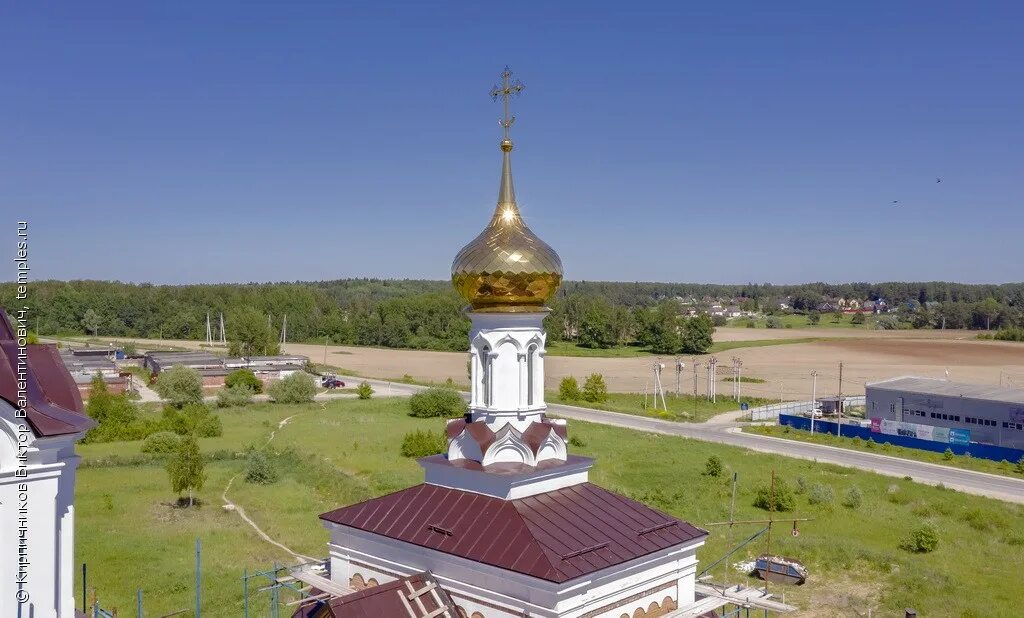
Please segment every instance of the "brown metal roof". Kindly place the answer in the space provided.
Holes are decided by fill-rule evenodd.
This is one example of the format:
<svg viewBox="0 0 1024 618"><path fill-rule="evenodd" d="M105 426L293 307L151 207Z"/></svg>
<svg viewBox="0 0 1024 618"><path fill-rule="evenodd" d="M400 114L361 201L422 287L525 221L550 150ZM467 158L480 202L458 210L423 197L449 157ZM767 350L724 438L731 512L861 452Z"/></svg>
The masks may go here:
<svg viewBox="0 0 1024 618"><path fill-rule="evenodd" d="M27 373L25 392L27 403L25 407L28 422L37 438L76 433L95 427L96 422L83 413L84 408L77 386L61 360L55 345L32 345L26 347L25 362ZM14 328L5 312L0 309L0 397L12 405L18 407L19 392L18 387L19 351Z"/></svg>
<svg viewBox="0 0 1024 618"><path fill-rule="evenodd" d="M441 588L436 580L428 571L401 578L392 582L367 588L342 597L338 597L301 608L293 614L293 618L424 618L443 608L447 610L436 615L440 618L458 618L457 610L448 593Z"/></svg>
<svg viewBox="0 0 1024 618"><path fill-rule="evenodd" d="M508 500L427 484L422 484L385 496L323 514L321 519L523 574L559 583L706 536L708 532L595 485L584 483L562 489L514 500Z"/></svg>

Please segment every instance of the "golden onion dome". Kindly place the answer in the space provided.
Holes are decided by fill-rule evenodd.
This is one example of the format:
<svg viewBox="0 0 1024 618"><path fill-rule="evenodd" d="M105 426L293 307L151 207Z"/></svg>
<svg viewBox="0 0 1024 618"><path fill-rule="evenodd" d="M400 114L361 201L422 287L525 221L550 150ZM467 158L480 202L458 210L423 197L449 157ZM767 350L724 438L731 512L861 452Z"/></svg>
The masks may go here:
<svg viewBox="0 0 1024 618"><path fill-rule="evenodd" d="M544 310L546 302L553 296L562 279L562 266L558 254L530 230L523 220L515 199L511 172L510 155L513 143L507 138L501 142L503 166L497 207L487 227L458 253L452 264L452 282L458 293L467 300L474 311L487 312L524 312Z"/></svg>

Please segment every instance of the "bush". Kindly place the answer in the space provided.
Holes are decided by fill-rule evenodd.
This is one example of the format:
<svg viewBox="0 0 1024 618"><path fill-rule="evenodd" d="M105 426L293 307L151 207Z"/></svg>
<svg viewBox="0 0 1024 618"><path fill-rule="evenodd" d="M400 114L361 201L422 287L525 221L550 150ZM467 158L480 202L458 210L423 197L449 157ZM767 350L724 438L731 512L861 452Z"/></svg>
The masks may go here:
<svg viewBox="0 0 1024 618"><path fill-rule="evenodd" d="M140 450L144 453L165 454L176 452L182 439L175 433L171 431L159 431L146 437Z"/></svg>
<svg viewBox="0 0 1024 618"><path fill-rule="evenodd" d="M1015 466L1015 471L1018 473L1024 474L1024 456L1022 456L1017 462Z"/></svg>
<svg viewBox="0 0 1024 618"><path fill-rule="evenodd" d="M704 475L715 477L720 477L724 469L723 464L720 458L714 455L712 455L706 459Z"/></svg>
<svg viewBox="0 0 1024 618"><path fill-rule="evenodd" d="M374 393L374 389L372 387L367 381L362 381L357 387L357 394L359 399L366 400L371 398Z"/></svg>
<svg viewBox="0 0 1024 618"><path fill-rule="evenodd" d="M275 403L305 403L312 402L316 394L316 386L311 376L304 372L297 372L273 382L267 388L268 395Z"/></svg>
<svg viewBox="0 0 1024 618"><path fill-rule="evenodd" d="M586 446L586 443L584 441L574 434L574 435L570 436L569 440L569 444L574 447L581 448Z"/></svg>
<svg viewBox="0 0 1024 618"><path fill-rule="evenodd" d="M409 399L410 411L410 416L422 418L431 418L435 417L452 418L463 415L466 409L466 405L459 393L451 389L434 387L415 394Z"/></svg>
<svg viewBox="0 0 1024 618"><path fill-rule="evenodd" d="M434 432L419 430L405 434L402 442L400 451L402 456L407 457L423 457L442 453L447 450L447 438L443 432Z"/></svg>
<svg viewBox="0 0 1024 618"><path fill-rule="evenodd" d="M138 356L136 344L130 341L119 344L125 356L129 358Z"/></svg>
<svg viewBox="0 0 1024 618"><path fill-rule="evenodd" d="M196 418L193 422L193 432L196 436L205 438L214 437L220 437L223 433L223 427L221 418L207 411L206 415Z"/></svg>
<svg viewBox="0 0 1024 618"><path fill-rule="evenodd" d="M915 529L901 542L901 548L916 553L928 553L934 551L937 547L939 542L938 531L936 527L930 523L926 523Z"/></svg>
<svg viewBox="0 0 1024 618"><path fill-rule="evenodd" d="M155 389L159 396L171 405L180 408L191 403L202 403L203 397L202 378L197 370L180 365L176 365L160 373L155 384Z"/></svg>
<svg viewBox="0 0 1024 618"><path fill-rule="evenodd" d="M194 435L201 437L216 437L222 435L223 430L220 418L215 415L203 404L191 404L179 410L171 406L165 406L162 415L161 426L164 430L173 432L181 436Z"/></svg>
<svg viewBox="0 0 1024 618"><path fill-rule="evenodd" d="M587 401L593 403L604 403L607 399L607 388L603 376L597 373L593 373L585 381L582 391L582 398Z"/></svg>
<svg viewBox="0 0 1024 618"><path fill-rule="evenodd" d="M1007 327L1005 328L1001 328L991 337L997 340L1024 342L1024 328L1014 327Z"/></svg>
<svg viewBox="0 0 1024 618"><path fill-rule="evenodd" d="M842 501L842 505L851 509L856 509L860 507L863 501L863 492L856 486L852 486L847 491Z"/></svg>
<svg viewBox="0 0 1024 618"><path fill-rule="evenodd" d="M766 320L765 326L769 329L777 329L782 328L782 321L778 317L774 316L769 316Z"/></svg>
<svg viewBox="0 0 1024 618"><path fill-rule="evenodd" d="M809 490L809 485L807 481L803 476L799 476L796 480L796 486L795 493L800 494L804 494Z"/></svg>
<svg viewBox="0 0 1024 618"><path fill-rule="evenodd" d="M250 454L248 458L245 478L246 482L255 484L266 485L273 484L278 480L279 476L277 469L263 451L254 450Z"/></svg>
<svg viewBox="0 0 1024 618"><path fill-rule="evenodd" d="M221 389L217 393L217 406L222 408L226 407L245 406L250 404L253 400L255 392L248 385L242 385Z"/></svg>
<svg viewBox="0 0 1024 618"><path fill-rule="evenodd" d="M943 459L949 461L954 459L954 454L950 448L948 448L944 451L943 455Z"/></svg>
<svg viewBox="0 0 1024 618"><path fill-rule="evenodd" d="M581 392L577 381L573 376L569 376L562 379L559 386L559 398L563 400L574 401L581 399Z"/></svg>
<svg viewBox="0 0 1024 618"><path fill-rule="evenodd" d="M255 393L261 393L263 389L263 383L250 369L242 368L227 375L225 379L225 385L227 388L248 387Z"/></svg>
<svg viewBox="0 0 1024 618"><path fill-rule="evenodd" d="M826 505L831 504L834 500L834 492L830 485L820 483L811 484L808 494L808 503L812 505Z"/></svg>
<svg viewBox="0 0 1024 618"><path fill-rule="evenodd" d="M758 508L771 511L792 511L795 507L795 496L787 483L782 478L775 478L774 491L772 491L771 486L766 484L758 488L753 505Z"/></svg>

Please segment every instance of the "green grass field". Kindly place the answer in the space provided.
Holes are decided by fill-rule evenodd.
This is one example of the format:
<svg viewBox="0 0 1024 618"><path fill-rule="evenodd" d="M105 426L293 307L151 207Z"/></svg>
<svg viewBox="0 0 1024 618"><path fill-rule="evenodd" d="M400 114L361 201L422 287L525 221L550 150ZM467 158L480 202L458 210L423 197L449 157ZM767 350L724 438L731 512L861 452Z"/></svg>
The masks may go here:
<svg viewBox="0 0 1024 618"><path fill-rule="evenodd" d="M682 394L678 397L666 391L664 404L667 404L667 413L662 407L661 399L655 402L652 394L634 393L608 393L606 402L597 403L580 400L563 400L556 391L547 391L545 397L548 402L564 404L662 419L686 422L703 422L718 414L739 409L740 405L723 393L714 403L702 397L695 398L691 395ZM767 399L743 397L743 401L753 407L775 402Z"/></svg>
<svg viewBox="0 0 1024 618"><path fill-rule="evenodd" d="M853 314L841 314L836 322L836 316L831 313L822 313L818 325L810 324L806 315L798 314L784 314L776 316L780 322L783 328L818 328L824 330L831 328L842 328L873 329L877 320L877 316L869 314L865 316L865 324L856 324L852 322ZM767 318L734 318L729 320L728 325L732 327L743 327L752 322L755 328L766 328Z"/></svg>
<svg viewBox="0 0 1024 618"><path fill-rule="evenodd" d="M944 453L927 451L888 444L881 440L876 444L857 438L838 437L827 433L818 433L812 434L808 431L803 431L775 425L756 425L743 428L747 432L805 442L810 442L861 451L881 454L994 474L999 474L1019 478L1023 476L1015 470L1015 462L997 462L986 459L954 455L947 459Z"/></svg>
<svg viewBox="0 0 1024 618"><path fill-rule="evenodd" d="M869 608L877 615L895 615L911 605L923 615L961 616L1014 615L1019 609L1019 587L1012 583L1024 565L1024 507L815 462L759 454L733 447L572 421L573 453L597 457L591 480L697 524L728 519L731 472L737 472L736 519L762 519L768 514L751 506L757 487L768 481L771 470L792 485L828 485L836 497L833 503L810 505L807 492L797 495L795 515L815 519L801 525L801 536L791 537L788 525L779 525L772 539L772 551L804 560L811 574L807 585L786 589L786 600L808 609L803 615L865 615ZM170 505L175 500L161 465L95 467L91 462L138 454L140 442L79 446L85 465L79 472L77 491L77 560L88 562L90 587L96 586L102 605L130 616L137 587L144 591L147 616L192 608L194 539L202 538L204 615L234 617L241 615L243 569L255 570L291 560L285 552L263 541L233 513L222 510L220 496L228 480L245 469L244 460L218 461L207 466L208 480L198 495L202 506L185 510ZM444 420L409 418L404 399L373 399L299 405L263 404L221 411L225 436L200 440L203 452L240 451L248 444L262 444L276 428L272 447L297 453L282 464L282 479L270 486L249 485L237 477L229 494L267 534L300 553L325 556L327 536L316 517L321 512L422 481L419 465L398 455L401 436L414 429L441 429ZM758 526L715 527L699 557L706 566L753 533ZM915 554L899 549L901 539L922 522L932 522L939 528L940 544L933 554ZM705 460L713 454L721 458L727 471L717 479L703 474ZM863 491L863 504L854 510L838 503L852 485ZM717 567L716 579L756 586L757 581ZM729 559L730 564L765 551L760 539ZM267 615L268 593L253 594L252 605L259 615ZM278 430L280 420L292 419Z"/></svg>

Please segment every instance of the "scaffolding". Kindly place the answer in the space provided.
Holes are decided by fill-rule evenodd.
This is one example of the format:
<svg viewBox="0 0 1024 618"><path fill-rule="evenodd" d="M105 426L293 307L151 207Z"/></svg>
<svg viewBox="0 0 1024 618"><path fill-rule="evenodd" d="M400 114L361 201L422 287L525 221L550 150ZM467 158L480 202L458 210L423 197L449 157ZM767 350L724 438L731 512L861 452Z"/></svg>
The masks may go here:
<svg viewBox="0 0 1024 618"><path fill-rule="evenodd" d="M274 563L271 569L250 573L246 570L243 575L243 616L249 618L251 609L255 602L250 596L251 592L269 592L269 609L271 618L281 618L280 610L282 606L290 610L289 614L307 605L327 601L335 597L344 596L356 591L329 579L329 563L327 559L303 562L289 566ZM250 582L254 580L257 581L255 591Z"/></svg>

